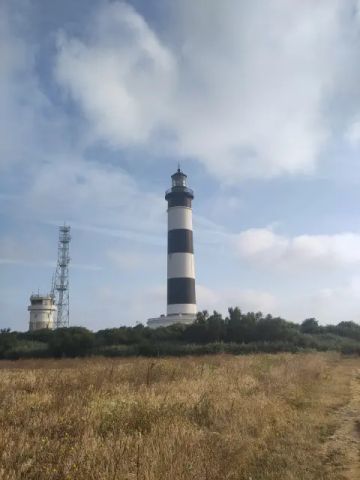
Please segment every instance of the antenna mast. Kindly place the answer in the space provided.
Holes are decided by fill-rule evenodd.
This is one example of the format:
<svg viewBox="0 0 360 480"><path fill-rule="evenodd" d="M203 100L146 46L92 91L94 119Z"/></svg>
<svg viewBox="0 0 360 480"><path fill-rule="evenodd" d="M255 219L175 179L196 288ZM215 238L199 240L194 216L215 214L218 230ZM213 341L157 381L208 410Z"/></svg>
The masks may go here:
<svg viewBox="0 0 360 480"><path fill-rule="evenodd" d="M71 239L70 230L70 226L59 226L58 257L57 265L53 281L51 293L55 301L57 308L57 317L55 323L55 328L69 327L69 265L70 261L69 250L69 244Z"/></svg>

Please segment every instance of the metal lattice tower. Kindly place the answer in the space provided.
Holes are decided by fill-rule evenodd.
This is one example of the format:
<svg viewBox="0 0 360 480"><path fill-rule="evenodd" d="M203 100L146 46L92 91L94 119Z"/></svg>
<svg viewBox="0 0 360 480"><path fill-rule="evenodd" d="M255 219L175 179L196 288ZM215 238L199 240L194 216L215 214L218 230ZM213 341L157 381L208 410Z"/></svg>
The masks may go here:
<svg viewBox="0 0 360 480"><path fill-rule="evenodd" d="M69 265L70 261L69 250L69 246L71 238L70 231L70 226L59 226L58 257L57 266L53 280L52 291L51 293L55 300L55 303L57 307L57 317L55 323L55 328L69 327Z"/></svg>

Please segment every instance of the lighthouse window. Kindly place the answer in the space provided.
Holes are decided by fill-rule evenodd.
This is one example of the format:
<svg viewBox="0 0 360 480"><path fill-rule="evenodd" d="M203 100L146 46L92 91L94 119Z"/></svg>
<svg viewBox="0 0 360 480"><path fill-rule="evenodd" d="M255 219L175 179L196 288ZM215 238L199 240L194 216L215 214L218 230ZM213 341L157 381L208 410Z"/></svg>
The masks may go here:
<svg viewBox="0 0 360 480"><path fill-rule="evenodd" d="M186 186L186 183L185 178L182 174L181 176L179 175L173 179L173 186Z"/></svg>

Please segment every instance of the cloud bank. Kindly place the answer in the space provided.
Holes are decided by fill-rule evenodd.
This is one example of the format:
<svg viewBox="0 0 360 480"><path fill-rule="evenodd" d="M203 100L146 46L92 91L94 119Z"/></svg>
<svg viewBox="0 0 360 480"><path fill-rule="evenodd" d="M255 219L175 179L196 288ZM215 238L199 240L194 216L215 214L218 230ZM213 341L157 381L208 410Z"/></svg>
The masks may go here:
<svg viewBox="0 0 360 480"><path fill-rule="evenodd" d="M332 134L331 105L338 101L344 76L357 59L359 22L355 1L345 2L338 0L305 0L296 4L287 0L241 2L229 0L220 3L214 0L180 1L173 4L173 31L155 31L132 6L122 2L104 3L94 16L86 33L79 38L63 33L59 36L56 79L81 110L98 141L106 142L114 147L134 145L166 145L175 155L198 159L214 175L226 183L246 177L270 177L282 174L309 173L314 171ZM343 113L347 139L354 140L354 119L351 111ZM353 71L353 76L359 79L359 71Z"/></svg>
<svg viewBox="0 0 360 480"><path fill-rule="evenodd" d="M342 269L352 267L360 264L360 234L354 233L342 233L331 235L303 235L293 236L279 235L269 228L250 229L237 235L233 238L233 244L240 256L250 262L254 262L259 265L293 269L302 269L335 268Z"/></svg>

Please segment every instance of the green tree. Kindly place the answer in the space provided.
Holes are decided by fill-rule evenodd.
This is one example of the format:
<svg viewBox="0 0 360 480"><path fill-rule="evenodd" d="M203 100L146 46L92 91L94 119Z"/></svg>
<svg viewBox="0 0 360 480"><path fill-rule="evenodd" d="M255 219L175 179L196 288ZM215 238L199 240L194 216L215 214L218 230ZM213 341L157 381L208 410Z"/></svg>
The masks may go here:
<svg viewBox="0 0 360 480"><path fill-rule="evenodd" d="M250 312L244 315L241 311L239 307L232 308L228 308L229 316L226 320L227 328L227 332L226 337L227 341L231 341L241 343L243 342L246 343L256 340L256 327L258 322L262 317L261 312L256 313Z"/></svg>
<svg viewBox="0 0 360 480"><path fill-rule="evenodd" d="M7 352L15 347L18 342L16 332L11 332L11 330L9 329L2 329L0 332L0 358L5 356Z"/></svg>
<svg viewBox="0 0 360 480"><path fill-rule="evenodd" d="M59 357L65 356L70 357L84 356L90 353L95 345L95 335L90 331L82 327L71 327L69 328L61 328L54 331L49 341L49 349L52 355Z"/></svg>
<svg viewBox="0 0 360 480"><path fill-rule="evenodd" d="M223 319L221 314L215 311L214 311L212 315L207 319L207 341L212 342L216 341L216 342L224 340L226 331L225 323Z"/></svg>
<svg viewBox="0 0 360 480"><path fill-rule="evenodd" d="M300 330L302 333L315 334L319 332L319 326L318 321L314 318L308 318L303 321L300 327Z"/></svg>
<svg viewBox="0 0 360 480"><path fill-rule="evenodd" d="M297 330L294 325L290 323L279 317L274 318L268 315L264 318L260 319L257 325L256 331L257 335L257 340L270 342L275 341L290 341L294 339L298 334Z"/></svg>

